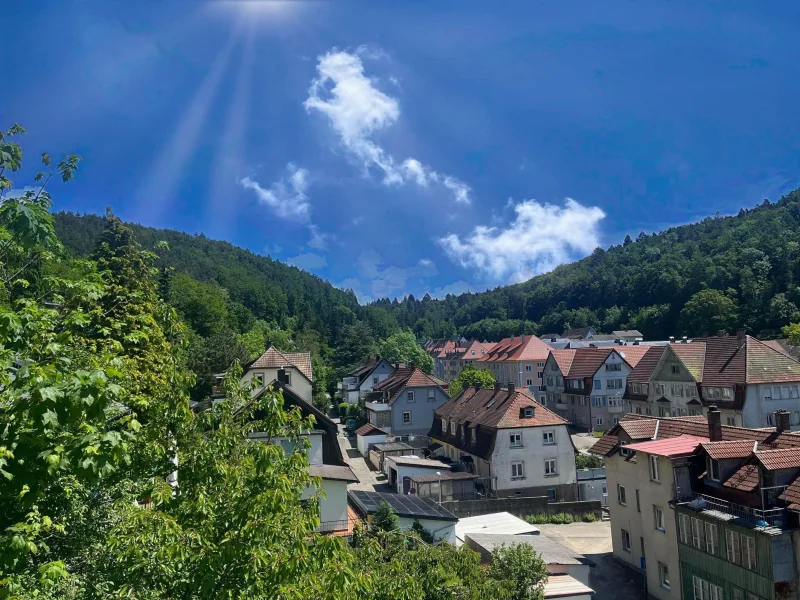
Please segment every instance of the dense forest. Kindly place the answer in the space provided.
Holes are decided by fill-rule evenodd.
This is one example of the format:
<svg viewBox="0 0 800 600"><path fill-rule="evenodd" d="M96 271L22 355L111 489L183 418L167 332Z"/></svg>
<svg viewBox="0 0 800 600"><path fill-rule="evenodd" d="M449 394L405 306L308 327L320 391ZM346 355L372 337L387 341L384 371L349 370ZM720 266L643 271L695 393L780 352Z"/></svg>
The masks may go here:
<svg viewBox="0 0 800 600"><path fill-rule="evenodd" d="M800 297L800 189L773 203L766 200L760 205L730 217L717 216L652 235L640 233L636 240L626 237L623 244L595 250L590 256L524 282L484 292L449 296L442 300L406 298L402 301L379 300L372 305L388 310L403 327L411 327L421 337L457 334L491 340L518 333L560 333L566 328L592 325L609 332L621 328L637 328L649 339L664 339L671 335L694 335L741 328L764 337L779 335L781 327L797 320Z"/></svg>

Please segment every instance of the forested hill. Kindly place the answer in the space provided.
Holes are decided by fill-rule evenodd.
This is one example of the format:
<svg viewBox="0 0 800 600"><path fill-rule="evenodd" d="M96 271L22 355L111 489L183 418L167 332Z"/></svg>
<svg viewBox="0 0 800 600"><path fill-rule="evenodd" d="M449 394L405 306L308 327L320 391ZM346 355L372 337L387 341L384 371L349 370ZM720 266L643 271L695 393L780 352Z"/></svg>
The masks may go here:
<svg viewBox="0 0 800 600"><path fill-rule="evenodd" d="M800 189L773 203L765 202L755 208L741 211L736 217L709 217L698 223L673 228L655 235L640 234L636 240L626 239L624 244L594 251L591 256L520 284L502 287L484 293L449 296L443 300L408 298L401 302L380 301L375 304L388 309L403 326L411 326L421 336L444 337L456 332L471 337L493 340L514 333L558 333L568 327L599 326L604 332L626 327L640 329L648 339L663 339L670 335L696 335L740 328L764 336L778 335L781 327L799 318L800 287Z"/></svg>

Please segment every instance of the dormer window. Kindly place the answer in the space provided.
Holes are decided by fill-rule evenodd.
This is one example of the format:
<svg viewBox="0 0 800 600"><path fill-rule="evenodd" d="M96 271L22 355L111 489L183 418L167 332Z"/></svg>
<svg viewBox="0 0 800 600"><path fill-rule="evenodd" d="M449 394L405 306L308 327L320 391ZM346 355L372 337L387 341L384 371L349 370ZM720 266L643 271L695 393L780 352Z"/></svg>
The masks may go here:
<svg viewBox="0 0 800 600"><path fill-rule="evenodd" d="M442 418L441 420L442 426L442 431L444 432L448 431L447 430L448 423L446 418Z"/></svg>
<svg viewBox="0 0 800 600"><path fill-rule="evenodd" d="M264 375L259 373L254 375L254 379L256 380L258 387L263 387L264 383Z"/></svg>
<svg viewBox="0 0 800 600"><path fill-rule="evenodd" d="M525 407L524 410L524 417L526 418L530 418L534 417L534 407Z"/></svg>
<svg viewBox="0 0 800 600"><path fill-rule="evenodd" d="M707 467L707 471L709 478L713 481L718 482L720 479L720 474L719 461L712 458L708 456Z"/></svg>
<svg viewBox="0 0 800 600"><path fill-rule="evenodd" d="M454 421L450 423L450 429L451 435L455 435L456 433L456 431L457 423Z"/></svg>

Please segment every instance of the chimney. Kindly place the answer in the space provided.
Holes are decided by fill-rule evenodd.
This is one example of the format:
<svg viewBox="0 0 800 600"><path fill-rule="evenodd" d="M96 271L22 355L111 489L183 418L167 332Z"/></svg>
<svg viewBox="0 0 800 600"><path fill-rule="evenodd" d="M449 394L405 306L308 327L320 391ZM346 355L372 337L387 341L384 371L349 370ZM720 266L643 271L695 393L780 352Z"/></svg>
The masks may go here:
<svg viewBox="0 0 800 600"><path fill-rule="evenodd" d="M778 409L775 414L776 431L778 434L790 431L790 413L783 409Z"/></svg>
<svg viewBox="0 0 800 600"><path fill-rule="evenodd" d="M688 341L687 336L683 336L681 343L684 344L688 343Z"/></svg>
<svg viewBox="0 0 800 600"><path fill-rule="evenodd" d="M633 342L633 345L637 346L640 345L640 342L637 340Z"/></svg>
<svg viewBox="0 0 800 600"><path fill-rule="evenodd" d="M479 381L474 384L474 387L477 392L478 391L482 388L482 383Z"/></svg>
<svg viewBox="0 0 800 600"><path fill-rule="evenodd" d="M515 392L515 384L513 381L508 383L508 389L509 395L513 395Z"/></svg>
<svg viewBox="0 0 800 600"><path fill-rule="evenodd" d="M746 330L744 329L741 329L737 330L737 340L741 341L745 339L746 335Z"/></svg>
<svg viewBox="0 0 800 600"><path fill-rule="evenodd" d="M707 416L709 435L710 441L722 441L722 433L721 414L716 405L710 405Z"/></svg>
<svg viewBox="0 0 800 600"><path fill-rule="evenodd" d="M525 342L525 334L522 334L521 337L521 343L524 344Z"/></svg>
<svg viewBox="0 0 800 600"><path fill-rule="evenodd" d="M671 344L675 342L675 338L674 336L670 336L669 339L669 343Z"/></svg>
<svg viewBox="0 0 800 600"><path fill-rule="evenodd" d="M501 383L498 381L497 380L494 384L494 391L495 393L499 393L502 388Z"/></svg>

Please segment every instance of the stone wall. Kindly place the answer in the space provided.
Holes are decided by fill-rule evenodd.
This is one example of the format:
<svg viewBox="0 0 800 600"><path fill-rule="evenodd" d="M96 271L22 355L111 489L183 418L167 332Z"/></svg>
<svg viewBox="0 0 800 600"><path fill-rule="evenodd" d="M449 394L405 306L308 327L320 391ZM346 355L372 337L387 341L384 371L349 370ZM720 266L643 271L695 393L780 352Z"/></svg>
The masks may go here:
<svg viewBox="0 0 800 600"><path fill-rule="evenodd" d="M515 497L511 498L459 501L448 501L442 502L442 507L448 510L460 518L500 512L506 512L521 518L527 515L546 513L554 514L563 512L575 515L581 515L588 512L592 512L599 518L601 514L601 501L581 501L548 503L547 497Z"/></svg>

